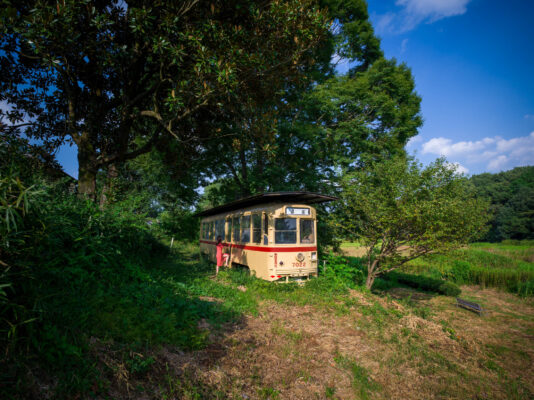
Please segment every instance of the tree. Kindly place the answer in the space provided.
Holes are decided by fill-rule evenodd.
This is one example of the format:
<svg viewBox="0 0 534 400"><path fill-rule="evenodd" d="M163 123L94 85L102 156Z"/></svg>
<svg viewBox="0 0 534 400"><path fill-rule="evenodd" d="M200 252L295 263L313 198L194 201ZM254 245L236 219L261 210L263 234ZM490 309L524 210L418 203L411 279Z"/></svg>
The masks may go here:
<svg viewBox="0 0 534 400"><path fill-rule="evenodd" d="M316 63L305 72L303 85L287 87L279 102L262 103L240 113L241 119L222 128L241 132L237 139L214 143L214 149L218 162L213 164L212 171L224 184L216 190L221 203L237 197L270 190L306 190L330 192L339 178L338 172L343 169L360 168L367 162L387 154L402 153L408 140L417 134L417 128L421 125L420 102L410 70L406 66L384 58L370 23L365 2L354 0L350 1L323 1L334 24L321 46L316 49ZM345 75L338 75L335 70L336 59L354 66Z"/></svg>
<svg viewBox="0 0 534 400"><path fill-rule="evenodd" d="M499 241L507 239L534 239L534 165L516 168L496 174L485 173L472 176L471 180L480 195L490 201L490 209L492 216L491 227L484 239L491 241Z"/></svg>
<svg viewBox="0 0 534 400"><path fill-rule="evenodd" d="M429 253L443 252L465 245L482 234L488 221L487 202L475 196L474 189L467 179L457 173L454 167L441 158L424 168L415 160L404 157L394 157L373 164L364 169L348 174L344 178L338 219L336 225L357 238L367 249L366 254L368 274L366 284L370 290L377 276L392 271L409 261Z"/></svg>
<svg viewBox="0 0 534 400"><path fill-rule="evenodd" d="M312 1L254 1L250 0L172 1L63 0L56 2L5 0L0 14L0 100L9 103L11 110L0 115L10 121L10 129L24 128L26 135L43 140L52 148L66 142L75 143L78 149L79 175L79 192L95 199L97 173L147 152L164 136L171 136L187 149L186 154L197 154L205 141L220 137L216 121L227 121L234 112L231 105L238 105L256 97L268 99L295 80L312 60L312 49L328 31L325 16ZM256 90L257 82L262 82L267 91Z"/></svg>

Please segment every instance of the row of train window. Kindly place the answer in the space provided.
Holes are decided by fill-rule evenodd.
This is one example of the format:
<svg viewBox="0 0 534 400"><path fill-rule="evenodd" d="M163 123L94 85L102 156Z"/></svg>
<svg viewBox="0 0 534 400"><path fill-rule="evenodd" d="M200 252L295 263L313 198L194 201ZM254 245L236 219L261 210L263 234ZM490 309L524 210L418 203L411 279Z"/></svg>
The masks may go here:
<svg viewBox="0 0 534 400"><path fill-rule="evenodd" d="M260 244L262 241L262 217L258 214L253 214L248 216L234 217L226 220L222 219L209 222L202 223L201 229L201 236L203 239L216 240L220 237L222 241L228 241ZM296 244L297 240L297 218L275 218L275 244ZM314 227L314 221L311 219L300 219L300 244L311 244L315 243ZM264 214L263 231L263 244L267 244L268 222L268 216Z"/></svg>

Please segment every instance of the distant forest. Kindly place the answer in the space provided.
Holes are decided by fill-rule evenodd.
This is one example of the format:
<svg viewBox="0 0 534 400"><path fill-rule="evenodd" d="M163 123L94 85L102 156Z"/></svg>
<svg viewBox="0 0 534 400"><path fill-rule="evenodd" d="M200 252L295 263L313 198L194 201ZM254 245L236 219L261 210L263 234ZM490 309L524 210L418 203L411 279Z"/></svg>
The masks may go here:
<svg viewBox="0 0 534 400"><path fill-rule="evenodd" d="M491 203L490 210L493 215L490 229L483 240L498 241L509 239L534 239L534 165L525 167L518 167L511 170L496 174L486 173L472 176L471 180L476 187L479 194L489 199Z"/></svg>

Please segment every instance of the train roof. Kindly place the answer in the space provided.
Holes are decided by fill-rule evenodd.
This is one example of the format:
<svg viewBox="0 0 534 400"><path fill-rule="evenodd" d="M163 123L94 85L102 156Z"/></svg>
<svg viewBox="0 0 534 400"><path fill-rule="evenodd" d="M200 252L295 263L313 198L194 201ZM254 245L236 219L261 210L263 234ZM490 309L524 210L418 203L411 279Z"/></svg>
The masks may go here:
<svg viewBox="0 0 534 400"><path fill-rule="evenodd" d="M319 194L318 193L299 191L295 191L293 192L269 192L256 195L230 202L223 205L202 211L196 214L198 216L209 216L232 211L257 205L279 202L288 203L317 204L337 200L337 197Z"/></svg>

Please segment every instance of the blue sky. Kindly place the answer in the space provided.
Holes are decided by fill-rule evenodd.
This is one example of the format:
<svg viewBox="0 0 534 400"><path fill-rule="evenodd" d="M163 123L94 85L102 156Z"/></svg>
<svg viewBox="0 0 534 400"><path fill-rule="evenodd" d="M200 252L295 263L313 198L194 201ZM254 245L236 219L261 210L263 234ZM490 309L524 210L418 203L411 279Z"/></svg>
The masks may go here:
<svg viewBox="0 0 534 400"><path fill-rule="evenodd" d="M534 165L534 0L509 0L505 2L497 0L368 0L371 20L387 57L406 63L412 70L416 83L416 89L422 98L422 114L425 122L418 135L409 142L407 149L424 163L430 162L442 154L452 163L458 164L459 170L468 174L503 171L517 166ZM76 148L63 147L58 153L58 159L68 173L77 177Z"/></svg>
<svg viewBox="0 0 534 400"><path fill-rule="evenodd" d="M425 122L418 136L412 139L407 148L426 164L442 154L452 163L458 163L460 170L470 174L485 172L496 172L534 163L534 0L368 0L371 19L377 35L381 38L386 57L406 63L412 70L416 83L416 90L422 98L422 114Z"/></svg>

